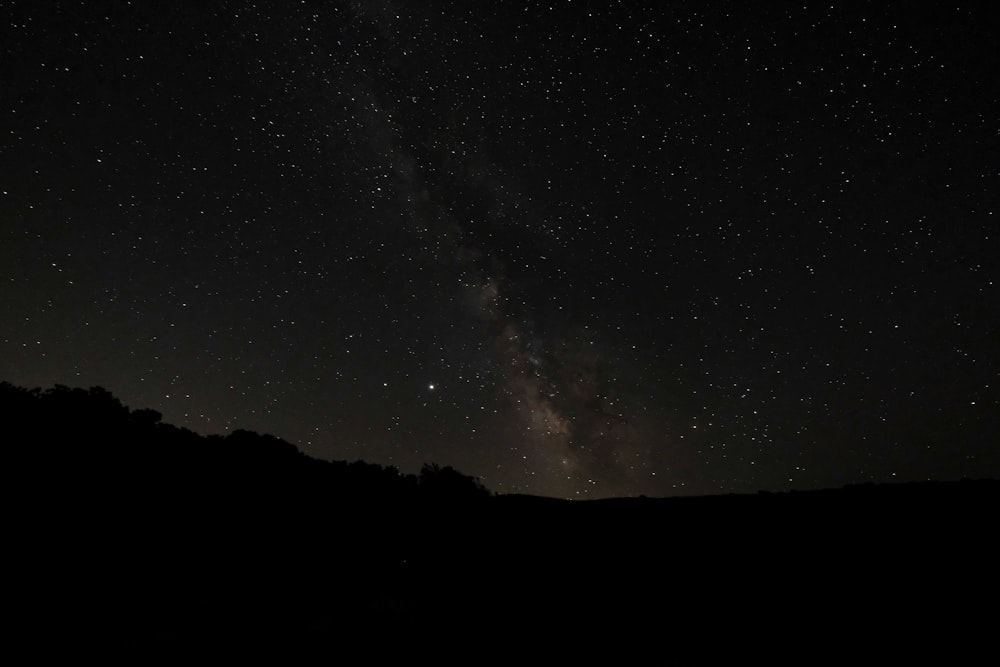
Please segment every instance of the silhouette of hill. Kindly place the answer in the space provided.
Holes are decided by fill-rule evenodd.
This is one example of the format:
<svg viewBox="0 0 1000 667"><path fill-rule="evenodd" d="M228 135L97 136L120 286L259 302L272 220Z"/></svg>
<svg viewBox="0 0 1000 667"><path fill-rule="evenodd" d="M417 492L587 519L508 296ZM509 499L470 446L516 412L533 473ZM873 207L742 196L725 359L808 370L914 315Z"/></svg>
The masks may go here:
<svg viewBox="0 0 1000 667"><path fill-rule="evenodd" d="M900 637L961 627L966 636L991 633L991 616L978 613L979 603L997 600L995 521L1000 482L992 480L851 486L839 490L659 499L639 498L584 501L492 494L474 479L449 468L428 463L417 476L367 462L319 461L279 438L240 430L225 436L203 436L164 423L153 410L130 410L104 388L27 390L2 382L0 392L11 516L13 602L26 630L44 635L48 644L74 645L68 637L79 637L102 650L182 655L211 646L229 652L336 655L360 649L376 655L411 651L433 637L508 648L542 640L546 646L584 653L597 644L662 645L675 652L723 644L728 652L771 637L795 636L821 642L868 637Z"/></svg>

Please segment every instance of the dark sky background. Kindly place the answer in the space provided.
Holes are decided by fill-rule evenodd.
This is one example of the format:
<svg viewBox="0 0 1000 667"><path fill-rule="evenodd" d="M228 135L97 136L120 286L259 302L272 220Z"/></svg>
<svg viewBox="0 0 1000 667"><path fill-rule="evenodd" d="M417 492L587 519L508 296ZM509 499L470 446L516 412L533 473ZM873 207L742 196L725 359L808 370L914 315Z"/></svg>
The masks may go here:
<svg viewBox="0 0 1000 667"><path fill-rule="evenodd" d="M394 465L409 473L432 461L478 477L492 490L572 497L698 494L815 488L862 482L1000 476L1000 270L997 16L961 3L523 2L286 1L50 2L31 0L0 5L0 379L24 386L104 386L129 406L159 409L167 421L207 434L243 428L282 436L313 456Z"/></svg>

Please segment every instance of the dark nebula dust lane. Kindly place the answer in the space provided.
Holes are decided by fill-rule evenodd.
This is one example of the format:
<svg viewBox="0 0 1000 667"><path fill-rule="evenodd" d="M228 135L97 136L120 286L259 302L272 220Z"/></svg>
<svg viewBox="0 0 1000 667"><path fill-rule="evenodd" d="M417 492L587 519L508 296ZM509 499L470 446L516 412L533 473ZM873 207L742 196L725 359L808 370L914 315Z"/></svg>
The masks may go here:
<svg viewBox="0 0 1000 667"><path fill-rule="evenodd" d="M173 3L9 2L0 13L0 379L24 386L103 386L134 408L156 408L167 421L207 434L247 429L279 435L315 457L389 464L411 473L427 461L453 466L497 491L572 497L724 493L1000 475L998 163L996 15L974 5L824 3L777 9L699 2L294 2L190 1Z"/></svg>

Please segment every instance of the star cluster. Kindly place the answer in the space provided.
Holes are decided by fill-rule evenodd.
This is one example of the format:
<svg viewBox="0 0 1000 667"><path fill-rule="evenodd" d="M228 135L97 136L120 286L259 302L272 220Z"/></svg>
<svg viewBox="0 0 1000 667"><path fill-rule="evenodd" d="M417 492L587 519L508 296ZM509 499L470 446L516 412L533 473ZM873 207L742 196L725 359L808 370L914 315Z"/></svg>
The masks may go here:
<svg viewBox="0 0 1000 667"><path fill-rule="evenodd" d="M366 460L412 471L428 461L455 466L497 491L577 497L741 492L913 479L1000 476L998 165L996 17L975 8L838 2L774 8L723 2L275 2L188 0L166 4L130 2L5 3L0 39L0 379L28 386L105 386L130 406L157 408L168 421L208 434L243 428L280 435L315 457Z"/></svg>

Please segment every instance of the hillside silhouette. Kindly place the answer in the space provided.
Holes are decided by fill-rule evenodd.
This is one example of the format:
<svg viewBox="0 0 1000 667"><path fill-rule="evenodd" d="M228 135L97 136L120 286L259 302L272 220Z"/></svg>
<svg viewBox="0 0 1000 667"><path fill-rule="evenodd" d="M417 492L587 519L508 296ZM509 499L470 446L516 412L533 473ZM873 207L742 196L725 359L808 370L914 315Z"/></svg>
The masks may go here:
<svg viewBox="0 0 1000 667"><path fill-rule="evenodd" d="M417 476L368 462L318 461L277 437L238 430L226 436L204 436L162 422L157 411L128 408L104 388L25 389L1 383L0 404L11 514L13 599L24 628L58 643L71 636L106 650L186 654L209 646L234 651L335 655L348 650L405 653L434 638L461 638L476 645L517 645L534 640L583 651L595 643L667 643L677 651L726 638L728 648L777 633L830 642L831 633L862 637L962 626L967 633L989 632L989 617L974 612L977 603L997 600L996 514L1000 483L990 480L854 486L837 490L669 499L634 498L579 502L492 493L475 479L445 466L426 464Z"/></svg>

